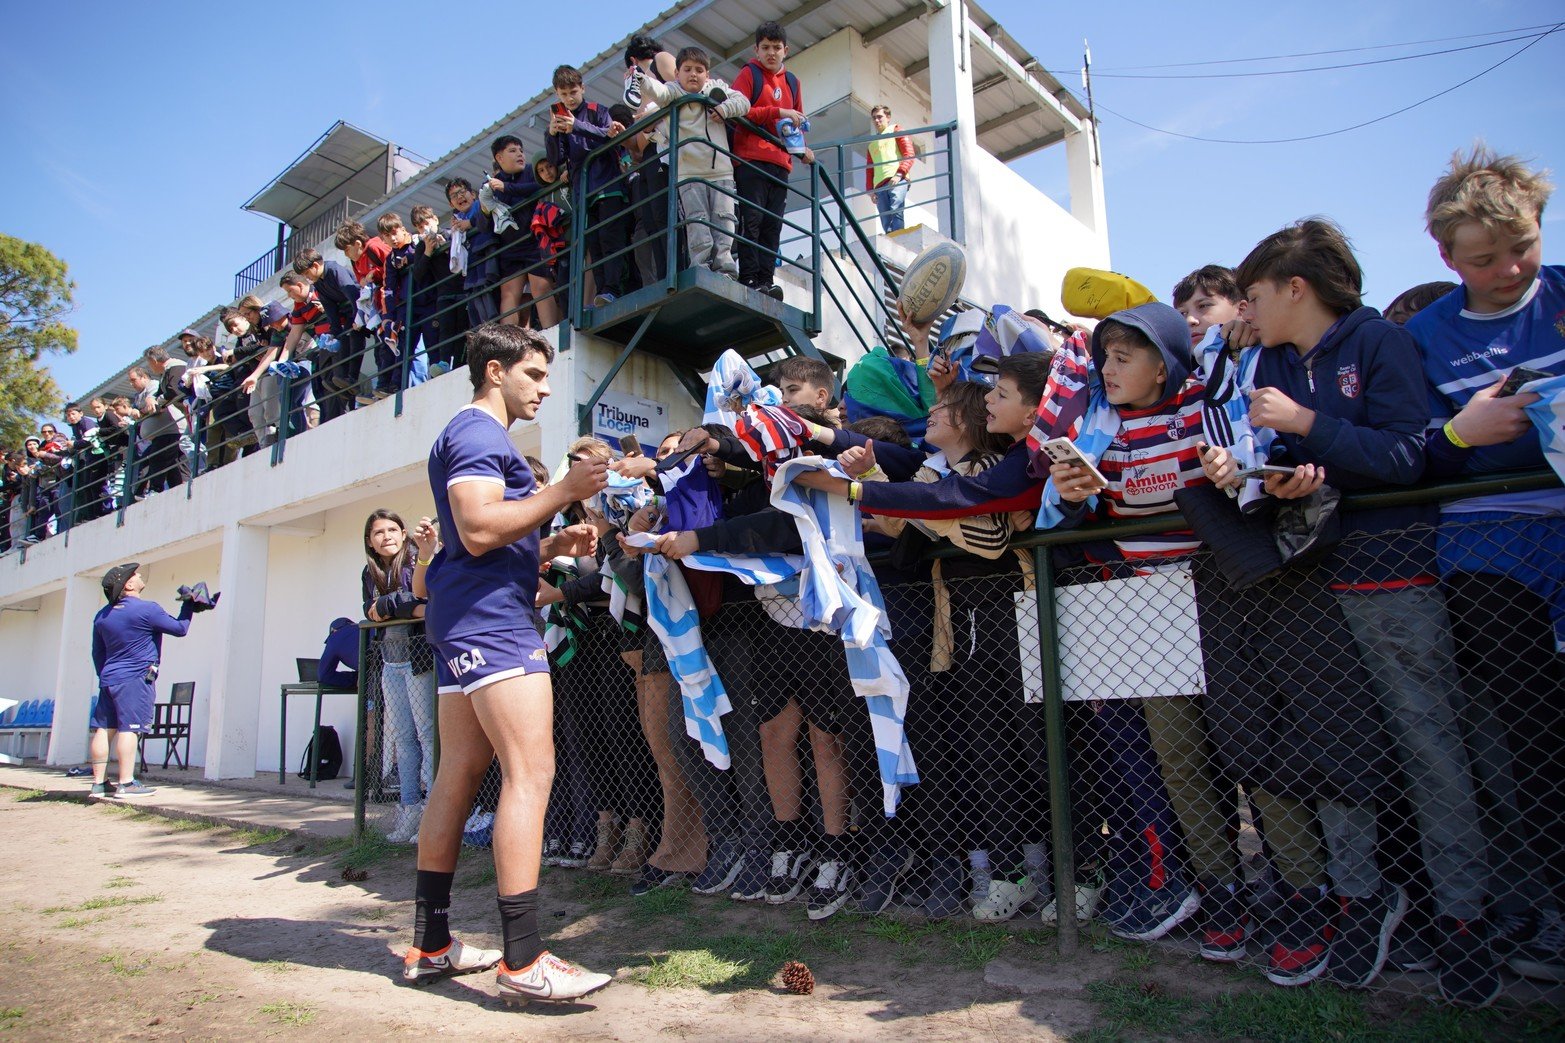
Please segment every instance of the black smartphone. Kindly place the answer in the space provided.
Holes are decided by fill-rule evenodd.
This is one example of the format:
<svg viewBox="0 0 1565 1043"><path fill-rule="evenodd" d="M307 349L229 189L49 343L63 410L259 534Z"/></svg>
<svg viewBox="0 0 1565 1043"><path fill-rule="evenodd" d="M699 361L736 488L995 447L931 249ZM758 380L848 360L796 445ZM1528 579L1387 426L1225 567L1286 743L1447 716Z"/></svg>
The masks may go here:
<svg viewBox="0 0 1565 1043"><path fill-rule="evenodd" d="M628 434L623 436L619 439L619 443L622 454L626 457L640 456L644 455L639 441L634 434Z"/></svg>
<svg viewBox="0 0 1565 1043"><path fill-rule="evenodd" d="M1520 366L1511 371L1497 393L1495 397L1508 397L1517 393L1523 385L1532 381L1551 377L1555 374Z"/></svg>

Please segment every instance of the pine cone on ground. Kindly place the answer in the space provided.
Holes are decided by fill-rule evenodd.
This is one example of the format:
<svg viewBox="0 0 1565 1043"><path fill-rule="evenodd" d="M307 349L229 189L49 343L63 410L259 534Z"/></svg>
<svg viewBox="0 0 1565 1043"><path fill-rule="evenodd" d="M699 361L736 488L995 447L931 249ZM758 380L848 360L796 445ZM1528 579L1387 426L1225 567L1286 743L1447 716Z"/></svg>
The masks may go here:
<svg viewBox="0 0 1565 1043"><path fill-rule="evenodd" d="M784 988L796 994L803 995L811 994L814 990L815 982L813 975L809 969L804 963L797 961L789 961L781 968L781 982Z"/></svg>

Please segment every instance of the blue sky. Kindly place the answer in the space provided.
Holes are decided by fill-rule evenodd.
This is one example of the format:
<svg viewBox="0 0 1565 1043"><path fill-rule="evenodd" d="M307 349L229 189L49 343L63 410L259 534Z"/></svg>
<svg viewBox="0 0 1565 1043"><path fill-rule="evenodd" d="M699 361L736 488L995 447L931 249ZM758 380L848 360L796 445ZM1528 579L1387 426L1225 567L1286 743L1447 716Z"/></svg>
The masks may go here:
<svg viewBox="0 0 1565 1043"><path fill-rule="evenodd" d="M558 60L583 61L651 16L662 5L596 0L591 24L608 27L600 37L575 20L559 32L530 33L528 16L490 59L473 46L457 8L384 0L371 5L322 2L290 10L294 24L283 28L283 8L181 3L74 5L68 19L49 4L12 5L5 18L11 46L0 68L0 121L8 159L0 166L1 232L41 242L66 260L76 281L81 350L51 365L68 395L86 388L230 294L233 274L274 243L275 225L239 210L239 205L339 117L434 159L535 93ZM1210 144L1158 134L1100 111L1113 263L1165 297L1176 278L1204 262L1234 263L1262 236L1303 215L1326 214L1343 224L1359 248L1369 302L1380 307L1404 287L1445 274L1420 222L1424 195L1452 151L1480 137L1565 175L1565 30L1471 84L1379 125L1320 140L1278 145ZM1557 2L1404 0L1251 6L1223 18L1220 6L1157 3L1041 4L1034 0L984 0L986 10L1075 90L1083 37L1091 41L1099 103L1146 124L1206 137L1251 140L1316 134L1370 119L1449 87L1515 51L1524 41L1369 67L1254 78L1144 79L1110 77L1110 71L1189 75L1282 67L1278 62L1148 70L1153 66L1449 38L1417 46L1298 59L1295 66L1379 59L1503 39L1479 34L1565 19ZM1017 168L1053 195L1063 193L1063 149L1020 160ZM1559 262L1564 204L1557 202L1545 222L1545 259Z"/></svg>

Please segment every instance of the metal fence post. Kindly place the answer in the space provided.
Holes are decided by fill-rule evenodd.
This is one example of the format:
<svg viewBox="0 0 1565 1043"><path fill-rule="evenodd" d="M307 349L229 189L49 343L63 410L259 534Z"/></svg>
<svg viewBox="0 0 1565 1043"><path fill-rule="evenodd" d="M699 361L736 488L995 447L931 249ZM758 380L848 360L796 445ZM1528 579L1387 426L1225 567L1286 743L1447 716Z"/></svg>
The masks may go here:
<svg viewBox="0 0 1565 1043"><path fill-rule="evenodd" d="M190 478L185 483L188 501L193 498L193 488L196 479L201 473L202 444L206 434L206 425L196 410L192 409L190 417L191 437L192 447L190 457Z"/></svg>
<svg viewBox="0 0 1565 1043"><path fill-rule="evenodd" d="M1058 949L1061 955L1073 955L1077 948L1079 931L1076 914L1075 857L1070 816L1070 794L1066 758L1067 746L1063 708L1063 691L1056 623L1055 580L1049 546L1036 546L1032 549L1034 566L1036 614L1045 724L1053 867L1058 929Z"/></svg>
<svg viewBox="0 0 1565 1043"><path fill-rule="evenodd" d="M279 417L276 434L272 445L271 466L275 467L283 462L288 432L291 425L291 378L285 375L278 375Z"/></svg>
<svg viewBox="0 0 1565 1043"><path fill-rule="evenodd" d="M810 329L817 332L822 329L822 290L823 274L821 270L821 212L820 189L821 183L819 165L813 162L810 166L811 240L812 306Z"/></svg>
<svg viewBox="0 0 1565 1043"><path fill-rule="evenodd" d="M353 771L354 783L354 815L353 836L355 840L362 839L365 823L365 771L368 686L368 631L361 627L359 631L359 654L358 689L356 703L356 724Z"/></svg>
<svg viewBox="0 0 1565 1043"><path fill-rule="evenodd" d="M666 269L667 289L670 294L676 291L678 274L680 267L679 234L678 159L679 144L677 111L669 121L669 140L668 173L666 179L668 198L666 202L667 218Z"/></svg>
<svg viewBox="0 0 1565 1043"><path fill-rule="evenodd" d="M962 182L959 151L960 145L958 135L948 131L947 140L948 149L946 163L950 187L948 203L950 218L950 223L944 234L958 242L964 242L965 236L963 227Z"/></svg>
<svg viewBox="0 0 1565 1043"><path fill-rule="evenodd" d="M405 312L405 322L399 341L399 378L394 407L394 416L402 416L404 394L408 384L411 367L411 353L413 349L413 277L410 260L406 270L405 293L407 298Z"/></svg>
<svg viewBox="0 0 1565 1043"><path fill-rule="evenodd" d="M116 522L116 527L123 527L125 523L125 514L128 504L135 499L136 474L137 464L136 451L138 423L128 427L128 441L124 451L125 457L123 468L122 486Z"/></svg>

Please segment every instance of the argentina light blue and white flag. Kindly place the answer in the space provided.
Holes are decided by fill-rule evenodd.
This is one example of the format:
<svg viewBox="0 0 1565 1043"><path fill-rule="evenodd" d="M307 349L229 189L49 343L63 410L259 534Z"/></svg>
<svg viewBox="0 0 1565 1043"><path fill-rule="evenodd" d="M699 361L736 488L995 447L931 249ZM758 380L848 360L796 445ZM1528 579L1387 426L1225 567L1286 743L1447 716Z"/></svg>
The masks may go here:
<svg viewBox="0 0 1565 1043"><path fill-rule="evenodd" d="M1235 358L1220 335L1221 327L1214 324L1194 351L1207 389L1202 423L1210 445L1228 448L1242 470L1268 463L1275 432L1267 428L1254 429L1248 418L1257 362L1263 348L1256 346L1244 350ZM1265 502L1264 481L1251 477L1237 494L1241 508L1247 509Z"/></svg>
<svg viewBox="0 0 1565 1043"><path fill-rule="evenodd" d="M736 426L738 416L751 404L775 406L782 404L781 393L776 387L764 384L759 376L737 352L729 348L719 356L709 377L702 423L720 423L732 429Z"/></svg>
<svg viewBox="0 0 1565 1043"><path fill-rule="evenodd" d="M657 554L644 555L644 574L647 621L662 643L671 672L681 687L686 733L700 744L705 759L718 769L728 769L731 759L720 719L733 707L702 642L698 610L681 571L675 563ZM657 537L651 533L627 533L625 543L645 550L652 547Z"/></svg>
<svg viewBox="0 0 1565 1043"><path fill-rule="evenodd" d="M1540 395L1539 401L1523 407L1539 434L1540 445L1547 461L1556 473L1565 482L1565 374L1525 383L1519 390Z"/></svg>
<svg viewBox="0 0 1565 1043"><path fill-rule="evenodd" d="M856 694L864 699L871 721L883 791L884 814L894 816L902 787L919 782L904 726L910 684L888 645L891 632L882 594L864 553L860 513L847 499L793 484L793 477L805 471L823 471L841 479L847 477L838 464L815 455L781 462L773 478L771 500L775 507L795 516L807 564L799 578L798 605L805 626L836 631L843 640L849 673Z"/></svg>

